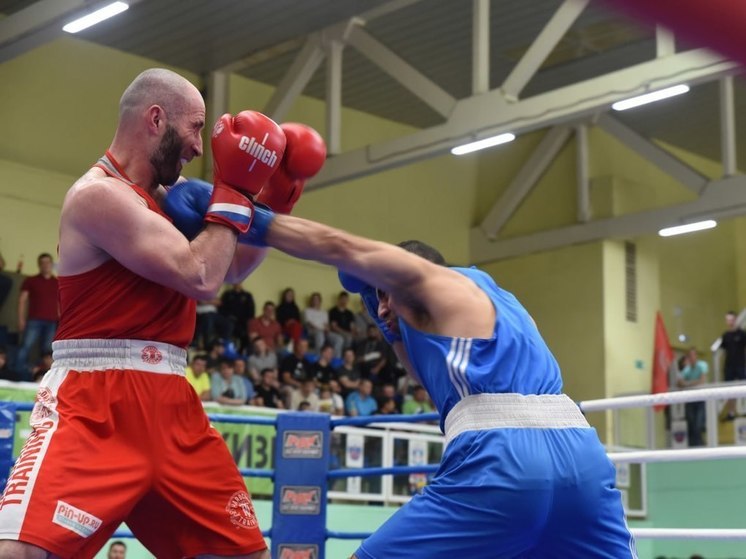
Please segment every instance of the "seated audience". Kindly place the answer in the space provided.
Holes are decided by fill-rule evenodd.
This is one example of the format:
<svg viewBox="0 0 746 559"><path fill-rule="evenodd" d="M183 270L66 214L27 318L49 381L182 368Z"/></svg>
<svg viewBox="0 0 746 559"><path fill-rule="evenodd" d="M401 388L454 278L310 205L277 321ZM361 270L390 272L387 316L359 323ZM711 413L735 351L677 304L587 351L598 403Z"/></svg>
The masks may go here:
<svg viewBox="0 0 746 559"><path fill-rule="evenodd" d="M341 366L337 368L336 373L337 378L341 387L342 396L345 397L350 393L358 388L362 377L362 373L356 361L356 356L355 351L351 348L347 348L343 354L343 362Z"/></svg>
<svg viewBox="0 0 746 559"><path fill-rule="evenodd" d="M305 356L308 350L308 343L306 339L301 339L294 342L293 347L293 352L285 357L281 362L279 367L281 383L285 388L296 389L300 387L301 382L307 379L312 379L312 365Z"/></svg>
<svg viewBox="0 0 746 559"><path fill-rule="evenodd" d="M358 389L352 392L347 396L345 404L347 415L352 416L368 416L372 415L377 411L378 407L376 400L372 395L373 386L371 380L365 379L361 381Z"/></svg>
<svg viewBox="0 0 746 559"><path fill-rule="evenodd" d="M290 394L290 399L288 409L293 410L299 410L302 402L308 403L308 411L319 411L319 398L316 392L315 382L311 379L306 379L301 382L299 387L292 390Z"/></svg>
<svg viewBox="0 0 746 559"><path fill-rule="evenodd" d="M218 373L213 373L211 380L212 399L222 405L243 405L255 396L254 392L250 394L247 391L247 386L243 379L235 374L233 359L223 358L220 363Z"/></svg>
<svg viewBox="0 0 746 559"><path fill-rule="evenodd" d="M280 389L280 384L277 377L277 373L276 369L266 368L261 371L261 381L255 390L256 394L255 399L256 405L270 408L281 409L285 409L285 407Z"/></svg>
<svg viewBox="0 0 746 559"><path fill-rule="evenodd" d="M315 292L310 296L309 306L304 309L303 314L303 323L312 346L317 352L326 342L327 335L329 328L329 313L321 308L322 302L322 298L320 292Z"/></svg>
<svg viewBox="0 0 746 559"><path fill-rule="evenodd" d="M417 414L430 413L434 411L434 408L430 402L428 395L424 387L418 385L413 388L412 396L405 399L404 403L402 407L402 412L405 414Z"/></svg>
<svg viewBox="0 0 746 559"><path fill-rule="evenodd" d="M302 326L300 311L295 301L295 291L291 288L286 288L282 293L280 302L276 309L276 318L281 327L286 339L293 341L300 339L303 334L303 324Z"/></svg>
<svg viewBox="0 0 746 559"><path fill-rule="evenodd" d="M268 348L265 341L261 338L256 338L252 345L253 350L248 359L247 365L250 378L257 384L260 382L260 372L266 369L278 369L278 363L277 354Z"/></svg>
<svg viewBox="0 0 746 559"><path fill-rule="evenodd" d="M202 401L210 401L212 398L210 376L207 370L207 356L203 354L197 354L192 359L190 366L186 367L186 377L188 382L194 389Z"/></svg>
<svg viewBox="0 0 746 559"><path fill-rule="evenodd" d="M327 344L322 347L317 361L311 365L311 374L319 387L328 387L330 382L336 379L336 372L331 363L334 353L333 347Z"/></svg>
<svg viewBox="0 0 746 559"><path fill-rule="evenodd" d="M255 304L253 296L250 292L244 290L242 284L232 284L229 289L226 289L222 294L220 299L221 303L218 309L221 315L227 319L231 326L231 337L239 340L240 344L240 349L244 352L248 350L248 341L247 326L249 321L255 317Z"/></svg>
<svg viewBox="0 0 746 559"><path fill-rule="evenodd" d="M352 346L354 330L354 314L347 308L349 300L349 295L346 291L342 291L338 296L336 305L329 312L329 326L328 339L335 349L335 357L341 357L343 350Z"/></svg>
<svg viewBox="0 0 746 559"><path fill-rule="evenodd" d="M248 323L248 331L249 341L252 342L258 338L262 338L270 351L276 351L284 345L281 326L275 317L275 305L270 301L266 301L263 307L262 315L251 319Z"/></svg>
<svg viewBox="0 0 746 559"><path fill-rule="evenodd" d="M368 329L366 338L359 343L356 350L357 357L357 361L361 369L362 376L373 381L374 385L380 385L379 375L387 364L385 345L378 327L374 325L367 328Z"/></svg>

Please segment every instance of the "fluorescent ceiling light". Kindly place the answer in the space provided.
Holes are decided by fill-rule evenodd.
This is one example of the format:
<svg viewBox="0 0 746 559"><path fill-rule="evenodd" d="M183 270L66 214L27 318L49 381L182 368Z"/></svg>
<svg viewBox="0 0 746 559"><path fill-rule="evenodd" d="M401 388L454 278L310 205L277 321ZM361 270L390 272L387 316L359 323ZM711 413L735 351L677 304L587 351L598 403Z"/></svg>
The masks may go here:
<svg viewBox="0 0 746 559"><path fill-rule="evenodd" d="M76 33L127 10L129 6L125 2L117 1L106 6L87 15L77 19L67 24L63 27L63 31L70 33Z"/></svg>
<svg viewBox="0 0 746 559"><path fill-rule="evenodd" d="M628 99L614 103L611 108L618 111L625 110L678 95L688 92L690 88L686 85L682 84Z"/></svg>
<svg viewBox="0 0 746 559"><path fill-rule="evenodd" d="M659 231L659 236L666 237L677 235L709 229L716 227L717 222L713 220L707 220L678 226L664 228Z"/></svg>
<svg viewBox="0 0 746 559"><path fill-rule="evenodd" d="M455 155L461 155L513 141L515 138L515 134L509 133L501 134L452 148L451 153Z"/></svg>

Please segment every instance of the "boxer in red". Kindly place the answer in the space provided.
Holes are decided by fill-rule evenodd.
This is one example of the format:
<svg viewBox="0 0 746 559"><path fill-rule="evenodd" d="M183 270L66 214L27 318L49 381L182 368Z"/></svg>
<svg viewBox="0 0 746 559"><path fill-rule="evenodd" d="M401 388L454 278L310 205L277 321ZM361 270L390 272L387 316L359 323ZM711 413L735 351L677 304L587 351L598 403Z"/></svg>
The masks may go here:
<svg viewBox="0 0 746 559"><path fill-rule="evenodd" d="M0 559L92 558L124 520L143 544L159 559L225 557L255 559L269 558L245 484L221 436L211 428L198 397L185 378L186 347L193 336L196 299L212 299L224 281L240 283L264 255L248 247L236 249L237 234L247 231L253 216L252 199L281 164L286 142L284 132L269 117L250 111L220 118L213 131L214 187L202 229L191 241L175 228L159 206L166 192L163 186L178 182L183 164L202 154L201 132L205 123L205 106L199 91L183 77L167 70L153 69L141 73L122 94L116 134L104 157L72 186L64 200L60 222L59 265L61 319L54 346L54 364L43 380L31 418L32 432L14 467L0 503Z"/></svg>

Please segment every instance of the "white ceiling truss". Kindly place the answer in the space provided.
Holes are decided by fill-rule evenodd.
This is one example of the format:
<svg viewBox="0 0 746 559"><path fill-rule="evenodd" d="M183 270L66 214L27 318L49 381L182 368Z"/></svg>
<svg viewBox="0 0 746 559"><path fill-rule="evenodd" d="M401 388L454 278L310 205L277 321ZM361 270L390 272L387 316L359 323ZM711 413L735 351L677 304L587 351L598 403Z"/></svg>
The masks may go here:
<svg viewBox="0 0 746 559"><path fill-rule="evenodd" d="M739 195L742 177L729 178L736 174L732 74L738 70L736 64L702 48L676 53L674 35L660 27L656 33L656 58L586 80L522 99L521 93L586 6L589 0L564 0L499 88L489 89L489 0L473 0L472 59L472 96L457 100L365 30L365 23L376 14L364 14L310 36L264 110L280 121L325 58L327 62L327 139L331 156L322 171L306 186L309 190L340 183L447 153L453 146L506 132L521 134L548 127L544 137L479 225L471 230L471 261L478 263L610 237L631 236L657 231L662 225L685 222L699 215L729 215L746 211L746 197ZM724 179L712 182L668 152L606 113L614 102L681 83L692 85L721 79L721 115ZM401 137L341 152L341 59L347 45L357 50L444 118L443 123ZM694 202L651 211L603 219L593 219L589 192L587 131L589 123L598 126L699 196ZM515 238L501 238L499 234L563 147L574 136L577 146L577 224ZM390 11L417 1L388 3Z"/></svg>

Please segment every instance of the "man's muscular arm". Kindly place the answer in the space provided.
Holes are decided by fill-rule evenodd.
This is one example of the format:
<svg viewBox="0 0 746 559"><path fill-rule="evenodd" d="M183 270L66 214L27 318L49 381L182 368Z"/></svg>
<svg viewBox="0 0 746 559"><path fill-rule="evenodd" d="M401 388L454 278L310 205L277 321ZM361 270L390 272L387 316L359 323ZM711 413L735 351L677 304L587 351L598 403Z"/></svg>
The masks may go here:
<svg viewBox="0 0 746 559"><path fill-rule="evenodd" d="M128 188L103 180L81 186L69 203L63 215L63 227L71 227L91 245L102 250L124 266L140 276L174 289L194 299L212 299L222 284L235 250L237 235L231 228L209 222L204 229L191 243L163 217L148 209Z"/></svg>
<svg viewBox="0 0 746 559"><path fill-rule="evenodd" d="M443 335L469 337L491 337L494 324L494 311L486 294L469 279L449 268L435 264L394 245L364 238L319 223L290 216L275 215L266 231L266 244L299 258L318 261L335 267L395 296L399 300L399 316L420 329Z"/></svg>

